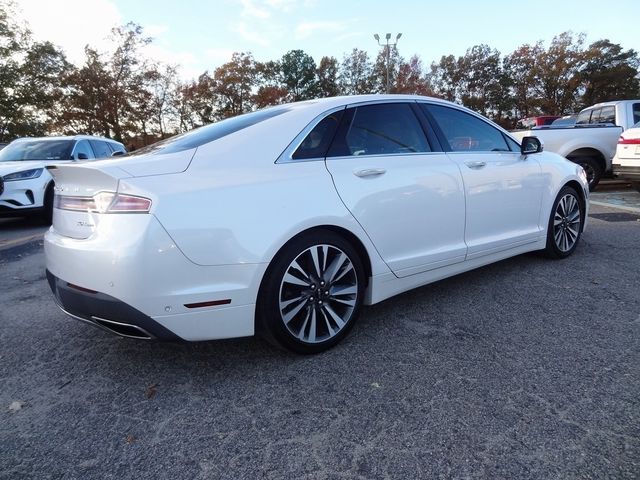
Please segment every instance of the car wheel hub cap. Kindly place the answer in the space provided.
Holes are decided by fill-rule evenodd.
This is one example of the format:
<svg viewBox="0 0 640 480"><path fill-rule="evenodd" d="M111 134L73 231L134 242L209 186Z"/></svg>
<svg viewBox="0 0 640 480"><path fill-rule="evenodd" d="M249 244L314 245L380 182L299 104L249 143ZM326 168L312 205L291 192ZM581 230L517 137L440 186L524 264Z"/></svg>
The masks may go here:
<svg viewBox="0 0 640 480"><path fill-rule="evenodd" d="M571 194L566 194L560 200L557 205L554 215L554 221L553 228L555 244L560 251L567 252L572 249L578 239L580 229L581 215L579 203L576 197Z"/></svg>
<svg viewBox="0 0 640 480"><path fill-rule="evenodd" d="M281 318L288 331L299 340L306 343L319 343L327 340L338 334L350 320L357 302L358 288L358 281L355 269L350 258L340 249L331 245L315 245L300 253L289 265L280 285L279 304Z"/></svg>

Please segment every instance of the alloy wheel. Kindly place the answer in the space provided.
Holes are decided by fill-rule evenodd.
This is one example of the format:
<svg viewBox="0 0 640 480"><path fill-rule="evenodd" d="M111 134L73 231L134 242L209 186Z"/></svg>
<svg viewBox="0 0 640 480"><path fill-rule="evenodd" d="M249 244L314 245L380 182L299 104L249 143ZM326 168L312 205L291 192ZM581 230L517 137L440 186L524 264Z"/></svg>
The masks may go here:
<svg viewBox="0 0 640 480"><path fill-rule="evenodd" d="M358 302L358 277L352 261L344 251L333 245L322 244L311 246L298 255L289 265L281 282L279 294L279 307L281 319L289 333L302 342L314 344L326 341L334 337L349 323Z"/></svg>
<svg viewBox="0 0 640 480"><path fill-rule="evenodd" d="M579 202L575 195L568 193L561 198L557 204L554 216L553 224L555 245L562 252L567 252L571 250L578 241L581 221L581 214Z"/></svg>

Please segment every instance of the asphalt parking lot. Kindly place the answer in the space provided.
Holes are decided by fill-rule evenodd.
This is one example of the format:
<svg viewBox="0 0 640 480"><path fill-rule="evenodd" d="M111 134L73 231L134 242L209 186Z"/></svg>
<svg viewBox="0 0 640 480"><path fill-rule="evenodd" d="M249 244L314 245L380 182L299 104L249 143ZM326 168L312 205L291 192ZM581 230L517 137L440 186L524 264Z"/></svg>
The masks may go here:
<svg viewBox="0 0 640 480"><path fill-rule="evenodd" d="M254 338L195 344L146 343L118 338L66 317L54 306L45 279L41 242L16 243L0 252L0 479L252 478L329 479L349 478L636 479L640 471L640 212L592 205L589 228L574 256L562 261L549 261L535 254L524 255L427 286L365 309L349 338L332 350L317 356L303 357L281 352Z"/></svg>

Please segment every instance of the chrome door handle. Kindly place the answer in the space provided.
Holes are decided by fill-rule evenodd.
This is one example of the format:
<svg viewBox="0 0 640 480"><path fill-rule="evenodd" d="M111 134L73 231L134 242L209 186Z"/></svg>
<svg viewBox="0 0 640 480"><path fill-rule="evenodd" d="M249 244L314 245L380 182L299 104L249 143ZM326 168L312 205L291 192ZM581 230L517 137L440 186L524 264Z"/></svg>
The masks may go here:
<svg viewBox="0 0 640 480"><path fill-rule="evenodd" d="M364 177L381 175L385 173L386 173L386 169L382 168L367 168L369 169L364 169L356 171L354 171L354 175L358 176L359 177Z"/></svg>
<svg viewBox="0 0 640 480"><path fill-rule="evenodd" d="M480 169L486 166L486 162L484 161L473 161L471 162L465 162L465 163L469 168L474 169Z"/></svg>

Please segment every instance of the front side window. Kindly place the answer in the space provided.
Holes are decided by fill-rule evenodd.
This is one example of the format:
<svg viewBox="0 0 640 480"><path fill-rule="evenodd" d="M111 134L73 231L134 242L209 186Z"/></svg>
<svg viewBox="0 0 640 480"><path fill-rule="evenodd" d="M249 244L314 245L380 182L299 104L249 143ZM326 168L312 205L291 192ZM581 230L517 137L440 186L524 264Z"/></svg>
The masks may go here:
<svg viewBox="0 0 640 480"><path fill-rule="evenodd" d="M406 154L432 151L420 124L410 105L405 103L389 104L367 105L350 109L345 113L345 121L327 155L332 157L339 156L381 155Z"/></svg>
<svg viewBox="0 0 640 480"><path fill-rule="evenodd" d="M443 106L421 104L422 108L431 113L442 131L452 151L456 152L475 151L512 151L503 134L496 128L484 121L474 116L460 110Z"/></svg>
<svg viewBox="0 0 640 480"><path fill-rule="evenodd" d="M95 157L90 145L87 140L82 140L77 143L75 148L73 158L77 160L78 159L94 159Z"/></svg>
<svg viewBox="0 0 640 480"><path fill-rule="evenodd" d="M291 157L295 160L317 158L324 158L342 118L344 110L329 114L314 127L305 138Z"/></svg>
<svg viewBox="0 0 640 480"><path fill-rule="evenodd" d="M89 140L95 154L96 158L104 158L111 157L112 153L107 143L103 141L97 140Z"/></svg>

